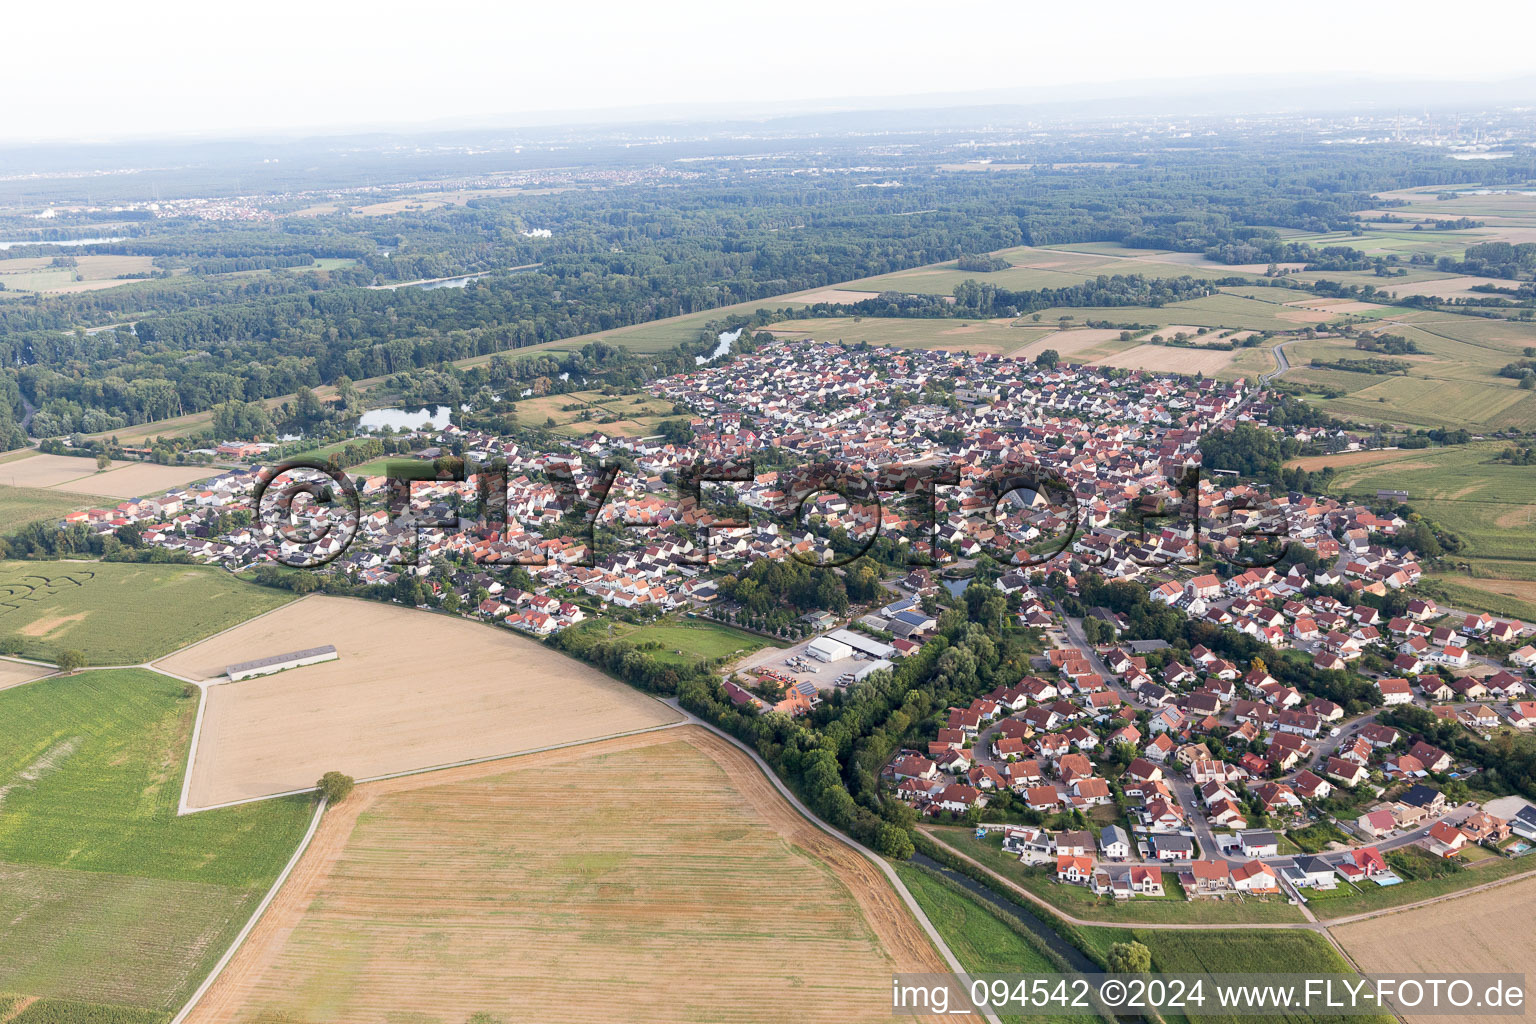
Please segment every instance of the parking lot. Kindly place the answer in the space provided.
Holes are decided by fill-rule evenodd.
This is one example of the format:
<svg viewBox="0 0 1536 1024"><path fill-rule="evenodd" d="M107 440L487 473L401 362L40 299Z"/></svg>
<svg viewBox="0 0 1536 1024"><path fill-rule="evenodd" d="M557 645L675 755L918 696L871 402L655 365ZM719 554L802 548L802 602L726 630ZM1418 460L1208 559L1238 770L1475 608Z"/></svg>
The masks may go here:
<svg viewBox="0 0 1536 1024"><path fill-rule="evenodd" d="M787 649L766 648L744 659L738 666L738 671L748 674L758 669L764 669L797 683L809 681L819 690L837 689L839 677L847 677L869 666L874 658L855 652L855 656L824 663L806 653L810 640Z"/></svg>

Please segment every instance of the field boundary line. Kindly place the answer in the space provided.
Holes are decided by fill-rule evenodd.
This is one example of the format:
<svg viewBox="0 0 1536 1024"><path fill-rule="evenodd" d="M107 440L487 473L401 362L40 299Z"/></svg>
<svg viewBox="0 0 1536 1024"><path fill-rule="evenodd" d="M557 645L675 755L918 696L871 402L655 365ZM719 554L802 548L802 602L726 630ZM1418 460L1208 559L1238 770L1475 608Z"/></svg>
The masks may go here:
<svg viewBox="0 0 1536 1024"><path fill-rule="evenodd" d="M198 698L198 706L194 723L178 806L177 817L183 816L189 813L188 800L193 771L206 709L209 699L208 689L200 684L193 684L197 686Z"/></svg>
<svg viewBox="0 0 1536 1024"><path fill-rule="evenodd" d="M581 739L529 749L416 768L380 775L356 779L355 783L369 783L401 778L504 760L510 760L527 755L547 752L677 728L693 723L685 717L676 721L623 732ZM198 813L317 792L319 787L313 786L288 791L224 802L204 807L189 808L177 815ZM190 759L187 779L190 780ZM203 689L205 704L207 691ZM201 704L198 721L201 722Z"/></svg>
<svg viewBox="0 0 1536 1024"><path fill-rule="evenodd" d="M786 801L811 824L872 862L882 872L929 937L930 941L955 973L968 980L970 976L952 952L893 867L882 858L811 812L777 775L756 751L728 733L681 707L676 698L663 701L687 717L684 722L702 727L744 752ZM989 1024L1002 1024L996 1015L987 1009L984 1015Z"/></svg>
<svg viewBox="0 0 1536 1024"><path fill-rule="evenodd" d="M1323 919L1322 924L1328 927L1340 926L1409 911L1479 893L1512 883L1536 877L1536 868L1487 882L1465 889L1443 894L1423 900L1334 919Z"/></svg>
<svg viewBox="0 0 1536 1024"><path fill-rule="evenodd" d="M264 897L223 955L187 1002L169 1024L182 1024L190 1013L227 966L266 911L308 848L317 830L327 806L326 799L321 797L308 828L295 851Z"/></svg>
<svg viewBox="0 0 1536 1024"><path fill-rule="evenodd" d="M215 633L183 645L144 663L145 667L152 667L157 663L168 659L174 656L276 612L307 600L312 595L303 595L294 599L288 600L272 608L220 630ZM224 573L227 577L249 586L262 586L247 580L241 580L232 573Z"/></svg>

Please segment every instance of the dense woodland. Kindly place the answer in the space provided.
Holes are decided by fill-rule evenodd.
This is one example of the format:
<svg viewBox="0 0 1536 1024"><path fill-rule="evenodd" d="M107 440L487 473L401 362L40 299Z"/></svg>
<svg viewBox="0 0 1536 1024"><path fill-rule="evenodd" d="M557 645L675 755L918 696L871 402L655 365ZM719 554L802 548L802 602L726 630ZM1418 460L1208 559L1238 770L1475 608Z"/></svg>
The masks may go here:
<svg viewBox="0 0 1536 1024"><path fill-rule="evenodd" d="M978 271L950 303L888 295L859 305L857 313L910 316L993 316L1057 306L1157 305L1207 293L1212 281L1109 276L1077 287L1020 292L990 285L983 253L1013 245L1100 241L1214 254L1222 260L1306 258L1324 267L1355 268L1358 254L1344 247L1309 253L1281 240L1275 229L1350 230L1374 190L1534 172L1523 160L1462 169L1403 147L1341 152L1277 141L1239 148L1123 154L1114 164L1047 165L1004 175L956 174L906 165L896 187L885 187L894 172L876 166L810 177L793 167L747 174L723 162L691 174L636 175L633 183L471 201L465 205L365 217L335 213L243 223L177 217L135 220L118 242L75 249L23 245L7 255L114 253L152 257L157 269L150 279L69 295L5 299L0 310L0 445L22 443L17 425L33 407L33 436L99 431L338 383L441 369L442 363L961 257ZM1527 247L1494 247L1467 256L1482 270L1525 274L1532 259ZM367 286L470 273L487 274L462 289L372 289ZM64 234L94 230L85 222L28 231ZM315 259L351 261L316 271Z"/></svg>

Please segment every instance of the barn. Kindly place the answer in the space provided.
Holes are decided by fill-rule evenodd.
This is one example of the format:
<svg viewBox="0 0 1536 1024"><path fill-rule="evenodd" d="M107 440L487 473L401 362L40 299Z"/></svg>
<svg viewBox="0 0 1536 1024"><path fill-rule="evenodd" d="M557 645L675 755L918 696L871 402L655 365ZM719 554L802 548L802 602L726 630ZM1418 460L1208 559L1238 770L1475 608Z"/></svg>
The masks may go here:
<svg viewBox="0 0 1536 1024"><path fill-rule="evenodd" d="M280 654L227 666L226 675L230 681L239 681L282 671L288 669L335 660L340 656L332 644L318 647Z"/></svg>

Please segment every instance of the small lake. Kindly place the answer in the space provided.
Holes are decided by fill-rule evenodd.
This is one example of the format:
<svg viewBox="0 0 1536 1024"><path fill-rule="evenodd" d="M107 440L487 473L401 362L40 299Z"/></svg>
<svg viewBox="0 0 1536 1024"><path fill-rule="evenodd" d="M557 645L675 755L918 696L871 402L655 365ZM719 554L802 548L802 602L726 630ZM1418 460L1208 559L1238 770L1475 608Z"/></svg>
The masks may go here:
<svg viewBox="0 0 1536 1024"><path fill-rule="evenodd" d="M381 430L387 427L396 430L442 429L449 425L453 408L445 405L439 405L413 409L387 408L367 411L360 416L357 427L362 430Z"/></svg>
<svg viewBox="0 0 1536 1024"><path fill-rule="evenodd" d="M0 241L0 250L33 245L58 246L78 246L98 244L109 244L126 240L122 237L113 237L111 238L91 238L60 240L32 240Z"/></svg>
<svg viewBox="0 0 1536 1024"><path fill-rule="evenodd" d="M954 597L960 597L973 581L973 577L964 577L966 578L955 579L941 578L940 582L947 591Z"/></svg>
<svg viewBox="0 0 1536 1024"><path fill-rule="evenodd" d="M729 332L722 332L717 336L718 346L708 355L696 356L696 365L703 365L729 352L731 347L743 332L744 328Z"/></svg>

